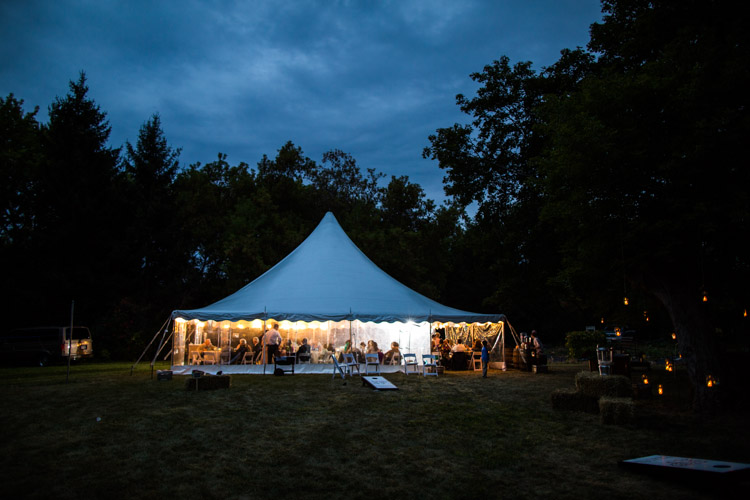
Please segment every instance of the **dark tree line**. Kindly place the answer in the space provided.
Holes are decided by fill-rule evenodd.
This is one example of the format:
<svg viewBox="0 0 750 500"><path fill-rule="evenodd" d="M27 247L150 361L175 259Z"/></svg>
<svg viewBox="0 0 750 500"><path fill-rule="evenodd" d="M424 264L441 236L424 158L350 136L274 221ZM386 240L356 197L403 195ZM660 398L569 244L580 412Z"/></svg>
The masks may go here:
<svg viewBox="0 0 750 500"><path fill-rule="evenodd" d="M538 310L580 314L594 321L599 316L630 322L663 313L661 322L674 331L695 391L694 406L700 410L714 410L732 390L737 362L730 357L741 346L747 349L750 261L747 243L750 232L750 171L744 147L750 132L747 89L750 85L750 50L747 7L739 2L687 0L683 2L603 0L603 22L592 25L588 48L563 51L558 62L536 73L528 62L513 64L504 56L471 77L481 85L475 97L457 96L457 103L473 122L437 130L424 154L439 161L448 174L446 189L462 203L477 202L478 214L467 229L492 250L477 257L495 272L492 300L497 305L536 304ZM719 388L707 386L708 375L726 381ZM531 279L538 287L522 286Z"/></svg>
<svg viewBox="0 0 750 500"><path fill-rule="evenodd" d="M405 176L388 178L373 170L363 171L351 155L335 149L325 153L318 164L291 142L282 145L273 158L263 156L254 168L243 162L233 166L222 153L213 162L179 165L180 150L169 145L157 113L141 126L135 144L127 143L118 149L109 146L110 127L105 113L90 97L84 74L70 84L69 92L49 106L49 122L38 123L35 111L24 112L23 102L11 95L1 100L3 203L0 251L6 292L3 307L6 326L37 324L64 324L69 320L71 301L75 300L76 322L93 328L100 352L119 359L137 355L172 309L204 306L244 286L286 256L313 230L327 211L332 211L360 248L387 271L415 290L441 300L450 267L450 247L457 232L458 212L427 200L421 187Z"/></svg>
<svg viewBox="0 0 750 500"><path fill-rule="evenodd" d="M332 211L356 244L384 270L414 289L444 303L469 310L506 313L518 329L538 328L553 342L566 331L604 322L634 327L642 334L676 335L694 385L696 409L711 410L733 393L732 350L747 349L750 264L747 242L750 233L749 170L744 148L749 132L750 53L747 8L740 2L709 0L665 1L603 0L603 22L592 25L588 47L562 51L558 61L536 72L530 62L513 63L503 56L470 77L480 85L475 96L457 95L457 104L471 121L436 130L423 154L443 167L448 204L437 207L411 180L362 169L351 155L333 148L316 163L291 141L281 146L273 158L264 155L255 166L229 163L224 154L205 164L179 165L179 150L169 145L157 114L142 125L136 143L112 149L106 115L88 96L85 75L71 83L68 94L49 105L49 122L41 123L12 95L0 100L2 195L1 256L6 294L3 313L8 324L65 322L73 298L80 321L94 327L100 345L114 357L132 357L173 309L203 306L243 286L278 262L310 233L326 211ZM723 381L718 391L703 383L709 374Z"/></svg>

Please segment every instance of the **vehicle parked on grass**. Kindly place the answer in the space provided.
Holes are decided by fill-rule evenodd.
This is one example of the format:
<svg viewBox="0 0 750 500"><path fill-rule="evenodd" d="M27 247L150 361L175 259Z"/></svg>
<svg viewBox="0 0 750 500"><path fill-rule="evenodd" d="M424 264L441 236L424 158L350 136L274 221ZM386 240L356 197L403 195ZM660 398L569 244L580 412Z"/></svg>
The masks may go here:
<svg viewBox="0 0 750 500"><path fill-rule="evenodd" d="M90 330L86 327L74 326L70 335L71 327L43 327L21 328L11 330L0 335L0 361L7 363L31 363L43 366L56 361L67 361L69 354L71 362L93 357L93 346Z"/></svg>

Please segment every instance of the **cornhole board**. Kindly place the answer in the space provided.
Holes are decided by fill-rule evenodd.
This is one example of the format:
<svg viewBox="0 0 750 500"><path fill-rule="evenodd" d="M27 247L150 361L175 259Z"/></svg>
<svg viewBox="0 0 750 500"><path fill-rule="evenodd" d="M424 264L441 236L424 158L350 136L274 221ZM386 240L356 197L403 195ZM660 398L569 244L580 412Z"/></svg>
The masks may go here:
<svg viewBox="0 0 750 500"><path fill-rule="evenodd" d="M362 376L363 385L369 385L372 389L379 390L398 390L398 388L386 379L380 376Z"/></svg>
<svg viewBox="0 0 750 500"><path fill-rule="evenodd" d="M631 470L667 476L685 478L689 477L707 479L713 478L717 480L745 480L750 478L750 464L691 458L657 455L621 461L620 465Z"/></svg>

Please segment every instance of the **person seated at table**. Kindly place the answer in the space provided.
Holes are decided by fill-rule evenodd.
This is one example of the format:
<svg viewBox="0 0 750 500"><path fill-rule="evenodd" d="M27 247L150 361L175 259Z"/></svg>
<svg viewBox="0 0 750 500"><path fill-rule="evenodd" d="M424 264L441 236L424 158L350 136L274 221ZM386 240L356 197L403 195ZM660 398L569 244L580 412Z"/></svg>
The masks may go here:
<svg viewBox="0 0 750 500"><path fill-rule="evenodd" d="M344 361L344 354L352 353L352 348L351 350L352 345L350 340L346 340L344 345L342 349L339 353L337 359L340 363Z"/></svg>
<svg viewBox="0 0 750 500"><path fill-rule="evenodd" d="M373 341L374 340L369 340L366 354L377 354L379 359L379 363L383 364L384 356L383 352L379 349L377 342Z"/></svg>
<svg viewBox="0 0 750 500"><path fill-rule="evenodd" d="M439 352L439 347L441 339L439 334L437 333L436 333L432 335L431 344L431 352Z"/></svg>
<svg viewBox="0 0 750 500"><path fill-rule="evenodd" d="M294 347L293 347L291 339L288 339L284 342L282 351L284 356L292 356L294 353Z"/></svg>
<svg viewBox="0 0 750 500"><path fill-rule="evenodd" d="M365 359L366 345L364 342L360 342L359 347L360 348L354 347L353 349L353 353L358 363L365 363Z"/></svg>
<svg viewBox="0 0 750 500"><path fill-rule="evenodd" d="M211 339L207 337L203 344L201 344L201 351L210 351L215 350L215 346L212 343Z"/></svg>
<svg viewBox="0 0 750 500"><path fill-rule="evenodd" d="M443 366L447 366L450 358L451 351L451 347L449 341L445 339L441 339L438 346L438 350Z"/></svg>
<svg viewBox="0 0 750 500"><path fill-rule="evenodd" d="M262 345L258 337L252 337L252 345L248 347L253 354L253 362L254 364L258 362L262 356Z"/></svg>
<svg viewBox="0 0 750 500"><path fill-rule="evenodd" d="M459 338L455 345L451 348L451 352L455 353L458 352L465 352L465 346L463 343L462 339Z"/></svg>
<svg viewBox="0 0 750 500"><path fill-rule="evenodd" d="M230 364L236 364L241 363L246 353L251 352L250 348L247 343L246 339L242 338L237 347L233 351L233 356L230 361Z"/></svg>
<svg viewBox="0 0 750 500"><path fill-rule="evenodd" d="M384 363L386 364L395 365L400 363L401 359L401 355L398 342L392 342L391 349L384 354Z"/></svg>
<svg viewBox="0 0 750 500"><path fill-rule="evenodd" d="M483 342L478 338L477 338L474 344L473 349L475 351L481 351L483 344Z"/></svg>
<svg viewBox="0 0 750 500"><path fill-rule="evenodd" d="M296 353L297 363L304 362L309 362L311 358L311 347L308 343L307 338L303 338L302 343L299 347Z"/></svg>

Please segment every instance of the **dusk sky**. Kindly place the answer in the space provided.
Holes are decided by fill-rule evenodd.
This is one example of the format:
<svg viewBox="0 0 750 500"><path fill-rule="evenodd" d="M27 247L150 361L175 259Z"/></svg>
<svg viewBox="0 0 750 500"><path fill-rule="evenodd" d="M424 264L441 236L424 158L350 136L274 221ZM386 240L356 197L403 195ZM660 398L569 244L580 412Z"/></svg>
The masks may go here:
<svg viewBox="0 0 750 500"><path fill-rule="evenodd" d="M536 69L555 63L561 50L587 44L590 24L601 20L599 0L313 1L199 1L3 0L0 4L0 95L23 99L28 112L39 105L38 121L46 122L48 105L68 92L68 83L85 70L91 96L107 114L112 130L110 141L113 148L136 142L140 125L159 112L167 139L174 148L182 148L181 165L214 161L219 152L227 154L230 165L244 162L254 167L264 153L272 158L287 140L302 148L304 154L319 163L324 152L336 148L353 155L362 170L373 168L388 175L405 175L422 186L429 198L442 202L442 171L435 162L420 157L430 135L438 128L468 121L455 104L455 94L472 95L476 88L469 75L506 54L513 62L532 61Z"/></svg>

